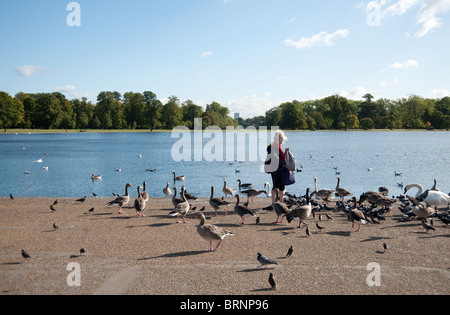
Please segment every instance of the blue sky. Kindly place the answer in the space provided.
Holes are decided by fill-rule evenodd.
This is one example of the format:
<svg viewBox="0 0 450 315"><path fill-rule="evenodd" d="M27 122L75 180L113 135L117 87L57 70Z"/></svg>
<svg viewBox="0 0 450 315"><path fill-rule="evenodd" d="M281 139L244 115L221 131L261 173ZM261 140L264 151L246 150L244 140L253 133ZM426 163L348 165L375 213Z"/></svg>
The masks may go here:
<svg viewBox="0 0 450 315"><path fill-rule="evenodd" d="M375 0L371 1L351 0L319 0L315 1L283 0L79 0L81 27L67 25L67 5L72 1L60 0L6 0L0 2L0 89L12 95L18 92L63 92L69 99L86 97L94 102L100 91L115 90L121 93L152 91L163 101L173 94L183 101L190 99L203 106L215 101L229 107L232 113L239 111L244 118L262 115L269 109L287 101L316 99L336 94L358 100L367 92L378 98L398 99L413 94L434 98L450 95L450 0Z"/></svg>

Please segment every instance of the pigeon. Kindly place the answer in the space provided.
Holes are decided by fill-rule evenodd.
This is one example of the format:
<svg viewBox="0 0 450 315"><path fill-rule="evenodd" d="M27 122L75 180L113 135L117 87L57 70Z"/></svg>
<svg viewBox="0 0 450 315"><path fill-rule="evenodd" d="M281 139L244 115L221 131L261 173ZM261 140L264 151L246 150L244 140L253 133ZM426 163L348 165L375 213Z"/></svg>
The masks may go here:
<svg viewBox="0 0 450 315"><path fill-rule="evenodd" d="M263 267L267 268L267 265L278 265L278 263L276 261L272 260L267 257L266 257L259 252L258 251L257 258L260 263L261 263L261 267Z"/></svg>
<svg viewBox="0 0 450 315"><path fill-rule="evenodd" d="M275 290L277 289L276 283L274 277L272 273L270 273L269 278L269 283L274 291Z"/></svg>
<svg viewBox="0 0 450 315"><path fill-rule="evenodd" d="M32 257L24 250L22 250L22 257L26 259L30 259Z"/></svg>
<svg viewBox="0 0 450 315"><path fill-rule="evenodd" d="M325 228L321 226L317 223L316 222L316 226L319 230L320 231L324 229L325 229Z"/></svg>
<svg viewBox="0 0 450 315"><path fill-rule="evenodd" d="M58 225L55 223L54 222L53 227L56 231L57 230L59 229Z"/></svg>
<svg viewBox="0 0 450 315"><path fill-rule="evenodd" d="M291 257L293 253L293 245L291 245L286 256L287 257Z"/></svg>
<svg viewBox="0 0 450 315"><path fill-rule="evenodd" d="M77 202L81 202L82 203L86 201L87 196L84 197L77 200L75 201Z"/></svg>
<svg viewBox="0 0 450 315"><path fill-rule="evenodd" d="M427 234L430 230L436 231L435 230L435 228L429 224L427 220L426 219L422 219L422 225L426 231Z"/></svg>
<svg viewBox="0 0 450 315"><path fill-rule="evenodd" d="M255 224L258 225L260 224L260 217L257 217L256 222Z"/></svg>

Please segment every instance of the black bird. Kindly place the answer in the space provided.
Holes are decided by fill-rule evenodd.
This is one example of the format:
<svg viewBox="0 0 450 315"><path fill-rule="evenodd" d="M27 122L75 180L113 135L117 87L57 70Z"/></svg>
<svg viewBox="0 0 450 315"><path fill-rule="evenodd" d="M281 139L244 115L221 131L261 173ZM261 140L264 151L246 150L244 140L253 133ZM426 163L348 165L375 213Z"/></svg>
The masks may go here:
<svg viewBox="0 0 450 315"><path fill-rule="evenodd" d="M198 211L202 212L206 210L206 207L204 206Z"/></svg>
<svg viewBox="0 0 450 315"><path fill-rule="evenodd" d="M95 208L92 208L88 211L91 213L93 213L95 210Z"/></svg>
<svg viewBox="0 0 450 315"><path fill-rule="evenodd" d="M53 204L53 205L57 205L59 203L59 199L56 199Z"/></svg>
<svg viewBox="0 0 450 315"><path fill-rule="evenodd" d="M286 256L287 257L291 257L293 253L293 245L291 245Z"/></svg>
<svg viewBox="0 0 450 315"><path fill-rule="evenodd" d="M86 253L86 249L84 248L80 249L79 251L81 255Z"/></svg>
<svg viewBox="0 0 450 315"><path fill-rule="evenodd" d="M320 231L324 229L325 229L325 228L321 226L317 223L316 222L316 226Z"/></svg>
<svg viewBox="0 0 450 315"><path fill-rule="evenodd" d="M75 201L80 202L82 203L86 201L87 196L86 196L82 198L81 198Z"/></svg>
<svg viewBox="0 0 450 315"><path fill-rule="evenodd" d="M59 229L58 225L55 223L54 222L53 227L55 230Z"/></svg>
<svg viewBox="0 0 450 315"><path fill-rule="evenodd" d="M275 290L277 289L276 283L274 277L272 273L270 273L269 278L269 283L274 291Z"/></svg>
<svg viewBox="0 0 450 315"><path fill-rule="evenodd" d="M10 199L13 200L15 199L13 195L11 193L10 195Z"/></svg>
<svg viewBox="0 0 450 315"><path fill-rule="evenodd" d="M327 219L332 220L333 220L331 216L329 214L325 214L327 218Z"/></svg>
<svg viewBox="0 0 450 315"><path fill-rule="evenodd" d="M56 212L56 210L53 205L50 205L50 208L52 212Z"/></svg>
<svg viewBox="0 0 450 315"><path fill-rule="evenodd" d="M94 197L98 197L98 196L94 191L92 194Z"/></svg>
<svg viewBox="0 0 450 315"><path fill-rule="evenodd" d="M436 231L435 230L435 228L429 224L427 220L426 219L422 219L422 225L426 231L427 234L430 230Z"/></svg>
<svg viewBox="0 0 450 315"><path fill-rule="evenodd" d="M260 223L260 217L257 217L256 220L256 225L259 225Z"/></svg>
<svg viewBox="0 0 450 315"><path fill-rule="evenodd" d="M22 250L22 257L26 259L30 259L32 257L24 250Z"/></svg>
<svg viewBox="0 0 450 315"><path fill-rule="evenodd" d="M385 243L384 242L383 246L385 253L388 248L387 244Z"/></svg>

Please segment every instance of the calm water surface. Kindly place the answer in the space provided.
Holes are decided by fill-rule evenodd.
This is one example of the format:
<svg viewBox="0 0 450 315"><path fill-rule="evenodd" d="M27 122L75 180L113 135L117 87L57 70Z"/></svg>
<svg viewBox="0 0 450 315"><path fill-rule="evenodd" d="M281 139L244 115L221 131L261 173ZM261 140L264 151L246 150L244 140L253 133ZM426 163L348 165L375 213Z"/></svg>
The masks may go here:
<svg viewBox="0 0 450 315"><path fill-rule="evenodd" d="M189 192L202 197L209 197L212 184L216 187L216 195L222 196L223 178L227 178L227 185L237 189L237 179L254 184L256 188L263 189L264 183L270 180L270 176L260 172L262 162L234 161L195 162L191 161L174 162L171 154L172 148L179 138L172 138L170 133L82 133L76 134L12 134L0 135L0 197L7 197L11 193L19 197L75 197L92 196L93 192L103 197L112 197L112 192L123 193L126 182L133 184L132 196L137 196L136 187L147 180L147 189L152 197L164 197L162 190L167 182L179 188L184 184ZM421 183L426 189L432 187L434 178L438 178L438 187L446 192L450 191L450 132L414 132L287 132L288 139L284 146L289 146L296 157L298 168L302 167L302 172L296 174L297 183L287 189L290 193L303 194L308 187L314 189L314 177L318 178L319 188L336 188L336 168L341 174L341 186L350 190L356 195L385 186L391 190L391 195L399 195L402 191L397 184ZM186 177L185 182L173 183L173 171ZM91 182L91 173L104 175L101 181ZM209 151L210 138L205 137L202 144ZM246 145L244 149L247 153L257 148ZM260 133L258 140L263 150L265 146ZM43 163L33 163L46 153ZM404 174L399 177L394 176L395 171ZM156 169L156 172L147 172L146 169ZM222 154L226 161L226 148ZM226 144L226 133L222 139Z"/></svg>

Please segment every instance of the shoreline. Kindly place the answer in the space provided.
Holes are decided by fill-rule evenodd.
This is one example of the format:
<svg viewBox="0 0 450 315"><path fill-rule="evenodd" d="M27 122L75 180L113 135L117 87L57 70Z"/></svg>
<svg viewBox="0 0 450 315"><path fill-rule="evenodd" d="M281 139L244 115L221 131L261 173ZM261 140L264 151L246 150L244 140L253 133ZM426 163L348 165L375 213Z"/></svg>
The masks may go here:
<svg viewBox="0 0 450 315"><path fill-rule="evenodd" d="M419 221L399 222L403 214L395 206L380 225L371 224L362 226L360 233L352 232L352 226L343 212L328 212L334 220L307 219L312 237L306 237L305 228L298 229L298 222L274 224L276 213L261 210L272 202L270 198L257 198L250 206L262 220L257 226L254 218L248 217L245 226L240 225L241 219L233 212L233 206L228 207L228 216L221 211L216 219L206 197L191 203L199 209L204 206L208 224L214 224L233 232L234 236L225 239L217 252L208 253L209 243L197 234L195 212L187 215L188 224L176 224L176 218L167 215L174 209L171 200L166 198L151 198L144 218L139 218L132 207L134 197L124 209L125 215L117 215L118 208L105 205L114 198L87 198L86 203L77 203L75 198L60 198L54 213L48 208L56 198L0 198L0 291L2 295L33 294L52 295L56 294L85 295L99 294L150 295L331 295L339 294L350 295L357 294L420 295L450 294L449 247L449 230L436 218L434 226L436 230L426 234ZM66 282L69 273L67 265L74 262L81 266L81 287L69 287ZM370 287L366 281L369 273L367 265L374 262L381 266L381 286ZM261 268L256 258L257 251L279 262L275 267ZM278 291L271 290L267 280L270 272L275 275ZM33 257L26 261L21 256L20 249L24 249ZM290 245L294 245L294 254L289 258L284 257ZM320 223L325 229L319 232L315 223ZM79 248L86 248L86 254L80 255ZM59 230L53 230L52 223L57 223ZM388 251L383 251L383 243L388 244ZM234 205L235 199L227 199Z"/></svg>
<svg viewBox="0 0 450 315"><path fill-rule="evenodd" d="M2 131L0 135L21 134L78 134L115 133L170 133L174 130L154 130L152 131L147 129L145 130L127 130L129 129L119 130L116 129L112 130L88 130L81 132L78 130L59 130L27 129L9 129L6 133ZM433 130L417 129L381 129L365 130L361 129L343 130L339 130L327 129L325 130L285 130L286 133L293 132L362 132L449 132L450 130L440 129ZM258 132L260 129L252 130L244 130L233 130L233 132ZM207 132L204 130L191 130L188 132ZM227 130L218 129L212 131L217 131L228 132ZM186 132L184 131L177 131L178 132Z"/></svg>

